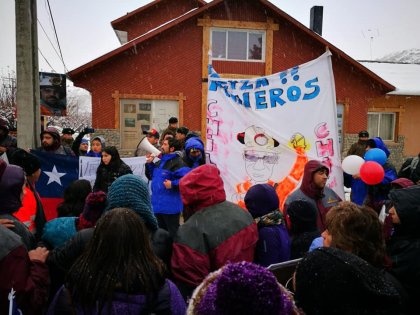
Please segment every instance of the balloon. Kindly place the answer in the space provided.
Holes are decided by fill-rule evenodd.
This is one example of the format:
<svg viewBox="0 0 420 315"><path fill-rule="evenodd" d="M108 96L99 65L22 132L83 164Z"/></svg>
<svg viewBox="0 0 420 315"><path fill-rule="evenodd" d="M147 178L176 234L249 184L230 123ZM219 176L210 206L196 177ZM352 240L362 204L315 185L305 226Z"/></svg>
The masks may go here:
<svg viewBox="0 0 420 315"><path fill-rule="evenodd" d="M367 161L374 161L380 164L380 165L384 165L387 159L386 153L382 150L378 148L374 148L369 150L365 153L364 159Z"/></svg>
<svg viewBox="0 0 420 315"><path fill-rule="evenodd" d="M365 163L364 159L357 155L350 155L345 158L344 159L342 163L342 169L348 174L352 175L359 174L360 170L360 167Z"/></svg>
<svg viewBox="0 0 420 315"><path fill-rule="evenodd" d="M369 185L375 185L380 183L383 179L385 175L385 173L383 167L378 163L374 161L367 161L361 166L360 170L360 174L361 180L365 183Z"/></svg>

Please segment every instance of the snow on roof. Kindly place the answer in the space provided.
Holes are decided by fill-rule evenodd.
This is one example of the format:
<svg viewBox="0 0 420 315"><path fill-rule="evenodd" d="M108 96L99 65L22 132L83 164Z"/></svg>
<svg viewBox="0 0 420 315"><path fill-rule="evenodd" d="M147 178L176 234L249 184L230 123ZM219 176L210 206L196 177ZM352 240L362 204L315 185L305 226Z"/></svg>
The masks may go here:
<svg viewBox="0 0 420 315"><path fill-rule="evenodd" d="M407 95L420 96L420 64L407 64L397 63L383 62L361 61L360 63L367 68L382 78L396 87L396 90L388 93L390 95Z"/></svg>

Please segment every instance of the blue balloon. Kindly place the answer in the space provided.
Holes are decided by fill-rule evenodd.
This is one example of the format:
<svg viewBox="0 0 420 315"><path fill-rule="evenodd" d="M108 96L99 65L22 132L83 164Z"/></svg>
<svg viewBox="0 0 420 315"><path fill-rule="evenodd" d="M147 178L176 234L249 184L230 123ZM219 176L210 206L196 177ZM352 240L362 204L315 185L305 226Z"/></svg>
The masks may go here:
<svg viewBox="0 0 420 315"><path fill-rule="evenodd" d="M384 165L387 160L387 158L386 153L382 150L378 148L373 148L366 152L364 157L365 161L374 161L380 164L380 165Z"/></svg>

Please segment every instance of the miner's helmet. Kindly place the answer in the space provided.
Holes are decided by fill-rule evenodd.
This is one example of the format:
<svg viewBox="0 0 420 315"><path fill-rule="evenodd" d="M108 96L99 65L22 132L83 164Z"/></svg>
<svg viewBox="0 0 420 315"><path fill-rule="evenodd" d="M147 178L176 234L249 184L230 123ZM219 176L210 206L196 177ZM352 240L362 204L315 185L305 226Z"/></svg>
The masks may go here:
<svg viewBox="0 0 420 315"><path fill-rule="evenodd" d="M279 142L275 139L266 133L264 129L253 125L249 127L243 132L237 134L237 140L248 148L271 150L275 151L275 148L279 146Z"/></svg>
<svg viewBox="0 0 420 315"><path fill-rule="evenodd" d="M40 74L40 86L43 87L61 87L62 81L62 77L59 75L54 75L48 76Z"/></svg>

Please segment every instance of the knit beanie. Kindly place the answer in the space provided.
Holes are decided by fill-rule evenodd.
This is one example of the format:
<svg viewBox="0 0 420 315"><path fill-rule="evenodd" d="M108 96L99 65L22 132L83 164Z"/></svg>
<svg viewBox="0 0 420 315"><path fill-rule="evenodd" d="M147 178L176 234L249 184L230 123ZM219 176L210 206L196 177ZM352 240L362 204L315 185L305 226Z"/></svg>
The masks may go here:
<svg viewBox="0 0 420 315"><path fill-rule="evenodd" d="M246 194L244 199L245 203L247 209L253 217L253 218L260 217L275 210L279 208L279 199L277 194L274 188L267 184L258 184L251 187Z"/></svg>
<svg viewBox="0 0 420 315"><path fill-rule="evenodd" d="M41 239L47 242L54 248L60 247L62 245L68 240L76 234L76 223L77 217L59 217L61 218L56 218L47 222L44 227Z"/></svg>
<svg viewBox="0 0 420 315"><path fill-rule="evenodd" d="M11 164L17 165L23 168L27 176L31 176L32 175L38 170L42 167L41 166L39 159L34 155L22 149L18 149L13 152L13 153L10 160Z"/></svg>
<svg viewBox="0 0 420 315"><path fill-rule="evenodd" d="M88 194L86 198L84 207L83 211L80 215L77 225L77 229L79 230L95 226L96 222L101 216L105 209L107 205L107 196L105 192L101 191L96 191L98 192L93 192Z"/></svg>
<svg viewBox="0 0 420 315"><path fill-rule="evenodd" d="M331 247L321 247L306 255L296 268L295 279L295 299L297 304L307 314L399 314L399 304L400 296L392 283L387 280L382 272L362 259L350 253Z"/></svg>
<svg viewBox="0 0 420 315"><path fill-rule="evenodd" d="M313 204L307 201L302 199L303 200L296 200L290 203L287 208L287 214L289 218L290 222L290 231L294 234L300 234L306 232L311 232L317 230L317 210Z"/></svg>
<svg viewBox="0 0 420 315"><path fill-rule="evenodd" d="M129 174L118 178L113 182L108 191L108 205L105 211L111 210L115 208L129 208L138 213L149 229L153 231L157 229L158 227L157 219L153 213L147 184L139 177L135 175Z"/></svg>
<svg viewBox="0 0 420 315"><path fill-rule="evenodd" d="M282 314L294 314L295 308L292 296L287 290L278 283L274 275L264 267L248 262L243 261L238 263L229 263L220 269L213 273L209 274L203 282L194 292L186 314L214 315L233 314L251 314L255 315L262 314L271 314L275 315Z"/></svg>

